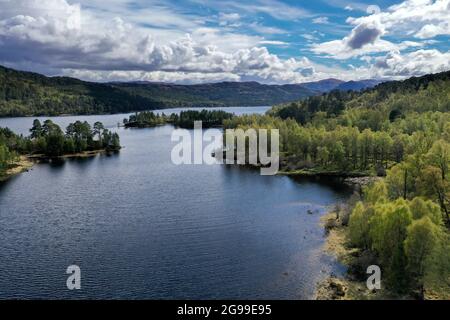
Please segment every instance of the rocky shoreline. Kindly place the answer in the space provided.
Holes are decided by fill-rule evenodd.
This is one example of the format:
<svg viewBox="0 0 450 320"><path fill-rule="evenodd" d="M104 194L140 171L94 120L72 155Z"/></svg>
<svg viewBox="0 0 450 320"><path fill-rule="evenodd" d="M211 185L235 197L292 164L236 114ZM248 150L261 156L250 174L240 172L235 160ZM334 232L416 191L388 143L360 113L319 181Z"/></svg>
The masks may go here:
<svg viewBox="0 0 450 320"><path fill-rule="evenodd" d="M325 254L332 256L338 261L348 267L346 274L342 277L337 277L332 275L317 284L315 300L360 300L381 299L386 298L384 292L370 291L366 286L365 282L358 278L355 273L356 264L356 260L361 254L358 249L354 249L346 247L346 226L343 225L343 218L338 216L334 210L322 217L321 222L327 234L326 241L322 249Z"/></svg>

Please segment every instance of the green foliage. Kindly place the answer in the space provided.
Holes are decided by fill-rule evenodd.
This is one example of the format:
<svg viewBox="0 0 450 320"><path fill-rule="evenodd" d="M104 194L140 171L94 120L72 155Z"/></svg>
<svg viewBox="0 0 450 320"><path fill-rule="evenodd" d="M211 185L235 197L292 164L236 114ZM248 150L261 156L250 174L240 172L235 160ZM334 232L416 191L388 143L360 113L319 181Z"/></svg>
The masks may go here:
<svg viewBox="0 0 450 320"><path fill-rule="evenodd" d="M69 125L64 133L61 128L50 120L46 120L43 124L37 119L33 121L33 126L30 130L30 136L26 138L17 135L7 128L0 128L0 174L3 174L16 161L19 154L42 154L48 157L57 157L62 155L103 149L111 151L120 150L120 139L117 133L112 133L108 130L104 128L103 124L99 122L95 123L93 128L86 122L82 122L78 121Z"/></svg>
<svg viewBox="0 0 450 320"><path fill-rule="evenodd" d="M194 121L202 121L202 127L210 127L221 126L225 120L231 119L234 115L225 111L217 110L210 111L206 110L196 111L191 110L187 111L182 111L179 116L173 114L173 123L178 126L184 128L194 128Z"/></svg>
<svg viewBox="0 0 450 320"><path fill-rule="evenodd" d="M130 116L128 119L123 119L123 123L125 127L151 127L167 123L172 120L163 114L165 113L161 114L157 113L156 114L150 111L143 111Z"/></svg>
<svg viewBox="0 0 450 320"><path fill-rule="evenodd" d="M0 116L30 116L72 114L94 114L127 112L176 107L211 107L244 105L253 106L268 105L300 99L314 94L314 92L301 86L276 86L262 85L254 82L240 83L223 83L188 86L156 83L93 83L65 77L55 77L51 78L33 73L17 71L0 66Z"/></svg>
<svg viewBox="0 0 450 320"><path fill-rule="evenodd" d="M357 247L365 248L366 249L370 248L371 240L369 235L370 227L369 223L370 219L374 213L373 207L365 208L363 202L358 202L354 208L350 216L349 225L349 236L351 244Z"/></svg>
<svg viewBox="0 0 450 320"><path fill-rule="evenodd" d="M200 111L194 110L182 111L179 115L174 113L167 117L164 113L161 114L148 111L137 113L131 116L123 121L125 127L151 127L167 123L171 123L178 127L191 129L194 128L194 121L202 121L202 126L205 128L210 127L221 126L225 120L231 119L234 115L230 113L220 110L206 110L204 109Z"/></svg>
<svg viewBox="0 0 450 320"><path fill-rule="evenodd" d="M49 78L35 73L22 72L0 67L0 116L29 116L71 114L90 114L126 112L132 110L139 110L162 107L162 104L147 98L137 96L110 85L86 82L74 79L57 77Z"/></svg>
<svg viewBox="0 0 450 320"><path fill-rule="evenodd" d="M282 152L285 156L284 170L300 169L315 172L339 171L344 175L354 173L365 172L387 177L364 189L363 201L356 204L349 218L348 238L351 245L371 253L382 267L385 283L390 289L401 292L411 290L422 294L426 291L443 292L449 295L449 237L447 228L450 224L449 210L450 204L450 72L397 82L386 83L360 93L351 92L341 93L334 92L286 105L274 107L266 116L254 116L240 117L225 122L227 127L261 127L276 128L280 130Z"/></svg>
<svg viewBox="0 0 450 320"><path fill-rule="evenodd" d="M434 224L428 216L425 216L415 221L407 228L407 236L404 242L405 250L405 254L407 258L407 270L415 280L421 282L425 274L429 271L430 259L436 252L439 242L442 238L442 230L438 225Z"/></svg>

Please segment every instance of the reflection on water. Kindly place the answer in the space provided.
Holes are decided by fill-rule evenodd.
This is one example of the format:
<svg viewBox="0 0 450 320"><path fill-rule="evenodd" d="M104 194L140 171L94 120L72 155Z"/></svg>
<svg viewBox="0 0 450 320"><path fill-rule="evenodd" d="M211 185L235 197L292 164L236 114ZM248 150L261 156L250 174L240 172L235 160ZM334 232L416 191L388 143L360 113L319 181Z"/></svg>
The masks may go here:
<svg viewBox="0 0 450 320"><path fill-rule="evenodd" d="M319 226L320 215L326 211L326 207L340 201L348 195L346 191L333 185L303 180L298 181L284 176L261 176L257 170L218 165L212 166L203 165L177 166L170 162L170 152L174 144L170 141L171 125L151 129L133 130L118 129L124 149L118 154L38 164L30 172L19 175L0 185L0 298L111 298L204 299L228 298L259 299L265 298L286 299L309 298L313 294L315 283L321 276L331 272L338 272L340 267L330 258L321 254L323 231ZM66 289L66 267L72 264L80 265L82 275L82 291L70 291ZM28 127L31 119L15 120L15 127ZM99 116L91 121L114 122L108 118L116 116ZM2 118L0 126L8 121Z"/></svg>

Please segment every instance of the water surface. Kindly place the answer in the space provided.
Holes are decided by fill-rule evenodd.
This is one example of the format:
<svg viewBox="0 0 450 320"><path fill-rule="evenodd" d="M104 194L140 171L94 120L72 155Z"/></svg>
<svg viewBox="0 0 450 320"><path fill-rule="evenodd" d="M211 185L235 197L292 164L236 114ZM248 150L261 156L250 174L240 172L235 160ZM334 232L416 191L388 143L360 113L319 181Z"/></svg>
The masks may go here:
<svg viewBox="0 0 450 320"><path fill-rule="evenodd" d="M174 144L169 139L174 127L168 126L145 129L120 129L115 126L125 115L58 117L52 119L63 127L76 119L103 122L109 127L119 131L124 149L117 155L100 155L90 159L76 159L55 163L36 164L31 171L17 176L0 185L0 298L64 298L187 299L288 299L311 298L317 280L332 272L339 272L341 266L320 252L325 237L318 221L328 206L344 199L348 194L339 186L303 180L298 181L282 176L261 176L257 170L217 165L176 166L170 162L170 152ZM82 291L69 291L66 287L66 267L73 264L81 266ZM7 126L19 132L26 133L34 118L0 119L0 126ZM263 112L267 109L250 108L251 112ZM235 108L234 112L250 112L244 108Z"/></svg>

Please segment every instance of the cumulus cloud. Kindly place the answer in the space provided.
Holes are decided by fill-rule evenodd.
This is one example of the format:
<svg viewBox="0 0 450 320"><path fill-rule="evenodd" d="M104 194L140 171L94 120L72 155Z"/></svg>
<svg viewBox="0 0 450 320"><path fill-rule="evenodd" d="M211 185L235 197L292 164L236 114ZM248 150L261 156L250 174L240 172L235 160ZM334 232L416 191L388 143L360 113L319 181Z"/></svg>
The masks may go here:
<svg viewBox="0 0 450 320"><path fill-rule="evenodd" d="M227 81L258 81L266 83L296 83L334 77L346 80L371 77L398 77L448 68L449 55L436 50L424 50L423 46L433 40L391 42L382 38L393 32L388 17L397 12L408 12L420 2L424 7L433 7L433 19L423 18L413 30L415 38L426 39L447 32L449 22L441 19L444 14L438 10L446 0L431 1L411 0L383 12L347 21L355 26L346 38L311 45L312 51L325 57L344 59L361 57L368 65L349 70L336 66L328 67L311 61L305 57L283 58L270 52L265 46L277 46L281 48L292 44L274 37L287 31L271 26L264 26L261 21L246 24L252 33L246 34L236 26L258 5L257 13L268 14L271 7L271 16L277 19L298 19L302 17L313 18L300 9L295 10L274 0L259 0L251 4L228 0L216 4L224 9L214 16L215 24L193 15L184 16L161 5L156 5L157 0L151 0L144 2L149 6L137 12L135 16L119 15L124 5L122 1L111 1L105 11L98 10L101 0L86 1L82 0L0 0L0 63L13 67L54 75L62 74L95 81L121 81L140 80L185 83ZM318 41L320 32L301 35L306 41ZM413 48L422 49L403 55L402 50ZM383 57L369 57L374 54L389 53ZM277 5L289 10L272 10ZM408 20L405 16L397 17L398 21ZM92 4L86 10L85 3ZM268 39L262 35L272 35Z"/></svg>
<svg viewBox="0 0 450 320"><path fill-rule="evenodd" d="M346 21L353 25L359 25L365 23L377 23L381 25L392 34L405 32L405 29L409 33L421 38L426 36L433 37L437 35L450 35L450 30L448 24L450 17L450 0L407 0L397 5L391 6L385 11L378 11L371 15L358 18L350 18ZM432 28L436 31L428 34L420 31L425 27L427 30Z"/></svg>
<svg viewBox="0 0 450 320"><path fill-rule="evenodd" d="M347 23L354 26L350 34L342 39L325 42L312 46L312 51L319 54L325 54L329 57L340 59L344 59L373 53L388 52L395 50L403 50L410 47L416 47L423 46L427 42L405 41L395 43L383 39L383 36L396 36L400 38L413 36L419 39L428 39L440 35L450 35L450 0L408 0L396 5L390 7L385 11L381 11L377 6L377 10L368 10L372 14L358 18L348 18Z"/></svg>
<svg viewBox="0 0 450 320"><path fill-rule="evenodd" d="M370 71L373 77L384 78L403 78L413 76L420 76L424 74L446 71L450 69L450 51L443 53L436 49L430 50L424 50L420 50L403 55L398 51L392 51L385 56L377 59L376 60Z"/></svg>
<svg viewBox="0 0 450 320"><path fill-rule="evenodd" d="M423 47L423 43L412 41L404 41L397 44L381 39L362 45L362 40L360 39L355 44L355 38L347 37L341 40L335 40L312 45L310 50L317 54L323 54L329 58L345 60L351 58L365 56L369 54L388 52L398 50L403 50L408 48ZM353 42L349 41L353 40Z"/></svg>
<svg viewBox="0 0 450 320"><path fill-rule="evenodd" d="M71 4L63 0L18 0L13 2L1 0L2 10L0 14L0 42L5 49L0 52L0 62L12 65L47 65L52 70L64 70L65 73L91 79L110 80L114 77L128 79L135 77L160 81L187 81L190 74L193 81L238 80L242 78L250 78L262 81L277 81L296 82L302 80L302 73L312 77L311 71L307 73L299 71L311 66L310 60L298 59L283 60L258 45L285 45L284 42L266 40L257 36L249 36L207 27L200 27L188 34L166 43L156 40L146 29L140 29L118 17L106 22L96 19L86 11L80 12L80 6ZM223 14L222 19L229 21L237 21L240 16L233 14Z"/></svg>
<svg viewBox="0 0 450 320"><path fill-rule="evenodd" d="M450 34L450 21L446 21L436 25L430 24L425 25L417 32L415 36L418 38L423 39L428 39L440 35ZM449 20L450 18L450 12L449 14Z"/></svg>

